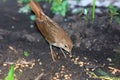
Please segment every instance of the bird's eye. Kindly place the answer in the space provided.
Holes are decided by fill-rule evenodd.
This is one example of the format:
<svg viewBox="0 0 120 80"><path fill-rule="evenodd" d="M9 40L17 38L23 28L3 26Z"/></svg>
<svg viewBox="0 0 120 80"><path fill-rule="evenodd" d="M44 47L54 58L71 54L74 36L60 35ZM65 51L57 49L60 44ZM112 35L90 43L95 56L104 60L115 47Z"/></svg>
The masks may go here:
<svg viewBox="0 0 120 80"><path fill-rule="evenodd" d="M65 48L67 48L67 45L65 45Z"/></svg>

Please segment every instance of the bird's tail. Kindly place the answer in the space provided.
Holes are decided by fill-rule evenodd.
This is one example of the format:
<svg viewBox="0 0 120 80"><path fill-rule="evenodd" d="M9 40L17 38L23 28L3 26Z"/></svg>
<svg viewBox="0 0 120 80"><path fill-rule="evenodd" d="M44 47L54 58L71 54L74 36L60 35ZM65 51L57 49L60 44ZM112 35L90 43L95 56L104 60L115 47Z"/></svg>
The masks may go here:
<svg viewBox="0 0 120 80"><path fill-rule="evenodd" d="M43 13L44 15L43 11L39 5L39 3L34 0L31 0L29 4L31 8L38 18L41 18L42 16Z"/></svg>

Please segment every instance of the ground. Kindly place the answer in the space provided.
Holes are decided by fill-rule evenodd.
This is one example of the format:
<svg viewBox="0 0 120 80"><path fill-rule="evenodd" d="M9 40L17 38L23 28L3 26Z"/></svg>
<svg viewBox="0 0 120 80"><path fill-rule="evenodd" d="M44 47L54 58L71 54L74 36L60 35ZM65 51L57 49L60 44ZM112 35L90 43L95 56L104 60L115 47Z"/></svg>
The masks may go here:
<svg viewBox="0 0 120 80"><path fill-rule="evenodd" d="M4 2L0 1L0 54L0 79L2 80L7 76L9 69L11 66L11 64L15 64L15 76L16 80L99 80L101 79L96 79L92 77L91 78L90 72L94 72L94 73L99 75L98 70L100 70L104 71L109 74L119 77L120 75L120 69L119 71L120 61L119 62L120 56L119 50L120 42L120 24L115 20L114 19L112 23L110 23L110 17L107 13L104 15L96 15L94 22L91 20L90 16L86 16L78 14L73 15L69 15L68 14L66 18L62 18L64 17L58 15L50 16L53 20L57 22L60 26L64 28L67 33L68 33L72 40L74 45L72 51L72 55L68 54L67 53L67 58L65 58L59 49L54 47L55 52L59 53L57 54L58 58L55 63L53 61L50 54L49 44L45 41L44 37L43 37L34 23L34 22L29 19L29 15L17 13L19 8L18 5L16 1L14 3L12 0L8 0L8 1L4 3ZM25 51L29 53L29 56L25 56L24 53ZM118 70L114 73L113 72L114 70Z"/></svg>

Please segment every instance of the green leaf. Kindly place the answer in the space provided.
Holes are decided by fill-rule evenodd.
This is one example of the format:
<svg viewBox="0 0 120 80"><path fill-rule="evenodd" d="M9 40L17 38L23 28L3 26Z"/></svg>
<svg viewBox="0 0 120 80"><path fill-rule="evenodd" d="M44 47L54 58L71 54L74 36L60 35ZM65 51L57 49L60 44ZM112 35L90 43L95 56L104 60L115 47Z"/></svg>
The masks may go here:
<svg viewBox="0 0 120 80"><path fill-rule="evenodd" d="M36 21L36 15L30 15L30 19L34 21L35 19Z"/></svg>
<svg viewBox="0 0 120 80"><path fill-rule="evenodd" d="M31 9L29 5L28 4L26 5L25 6L20 8L18 12L20 13L24 13L28 14L29 13Z"/></svg>
<svg viewBox="0 0 120 80"><path fill-rule="evenodd" d="M24 52L24 56L27 57L29 56L29 52L25 51Z"/></svg>
<svg viewBox="0 0 120 80"><path fill-rule="evenodd" d="M100 75L105 76L109 76L109 74L104 71L100 69L97 71Z"/></svg>
<svg viewBox="0 0 120 80"><path fill-rule="evenodd" d="M83 13L85 14L83 15L88 15L89 9L87 8L85 8Z"/></svg>
<svg viewBox="0 0 120 80"><path fill-rule="evenodd" d="M68 0L62 0L62 2L59 1L61 0L53 0L52 6L51 9L53 12L53 13L58 14L62 14L60 15L65 16L67 11L69 7L69 5L67 1Z"/></svg>
<svg viewBox="0 0 120 80"><path fill-rule="evenodd" d="M4 79L7 80L14 80L14 71L15 73L14 68L15 65L12 65L9 71L8 76Z"/></svg>
<svg viewBox="0 0 120 80"><path fill-rule="evenodd" d="M108 7L111 14L114 15L118 15L119 13L118 14L119 9L111 5Z"/></svg>
<svg viewBox="0 0 120 80"><path fill-rule="evenodd" d="M95 9L96 1L97 0L93 0L93 4L92 11L92 20L94 20L95 16L95 11L96 7Z"/></svg>

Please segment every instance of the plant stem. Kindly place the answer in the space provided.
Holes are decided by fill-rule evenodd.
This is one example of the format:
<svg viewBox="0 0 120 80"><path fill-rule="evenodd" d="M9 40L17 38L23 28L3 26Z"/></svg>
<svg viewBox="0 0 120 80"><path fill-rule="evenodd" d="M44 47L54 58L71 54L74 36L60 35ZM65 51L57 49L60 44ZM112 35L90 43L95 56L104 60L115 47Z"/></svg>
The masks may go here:
<svg viewBox="0 0 120 80"><path fill-rule="evenodd" d="M95 14L95 8L96 0L93 0L92 12L92 19L94 22Z"/></svg>

